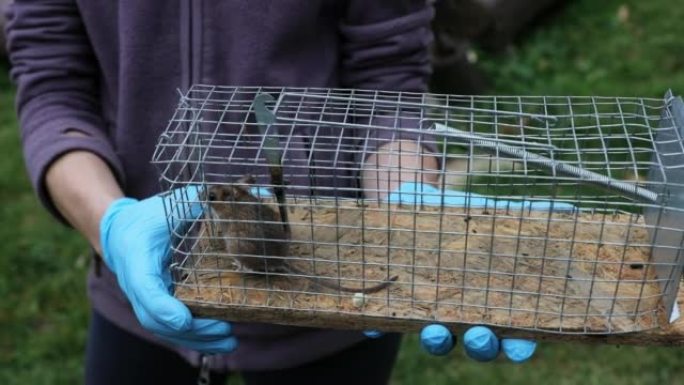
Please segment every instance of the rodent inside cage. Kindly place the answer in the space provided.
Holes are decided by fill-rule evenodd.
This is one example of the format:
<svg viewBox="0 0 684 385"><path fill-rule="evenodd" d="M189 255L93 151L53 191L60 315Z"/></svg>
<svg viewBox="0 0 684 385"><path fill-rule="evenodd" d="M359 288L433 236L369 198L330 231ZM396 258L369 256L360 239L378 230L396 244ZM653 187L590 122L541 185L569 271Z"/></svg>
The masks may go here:
<svg viewBox="0 0 684 385"><path fill-rule="evenodd" d="M303 273L245 271L226 250L225 243L242 241L221 232L216 216L204 215L174 244L176 295L198 313L234 320L345 328L369 328L414 331L431 321L449 325L478 324L562 334L613 334L652 329L667 324L676 297L682 262L678 251L683 237L679 194L684 152L676 140L680 134L671 99L526 97L470 97L343 90L273 89L197 86L184 96L155 153L155 163L161 167L163 187L227 185L247 172L257 176L257 185L273 192L272 172L276 166L285 181L287 219L290 229L288 254L281 256ZM357 182L362 162L384 142L399 138L424 143L441 162L436 187L425 195L383 190L389 199L366 200ZM361 296L322 287L304 275L349 287L364 288L398 277L386 289ZM172 219L177 206L207 202L172 198L168 212ZM276 212L280 204L271 194L260 199ZM257 94L276 95L255 107ZM260 119L255 112L260 108L271 115ZM405 171L377 167L381 172ZM279 157L274 166L274 148Z"/></svg>

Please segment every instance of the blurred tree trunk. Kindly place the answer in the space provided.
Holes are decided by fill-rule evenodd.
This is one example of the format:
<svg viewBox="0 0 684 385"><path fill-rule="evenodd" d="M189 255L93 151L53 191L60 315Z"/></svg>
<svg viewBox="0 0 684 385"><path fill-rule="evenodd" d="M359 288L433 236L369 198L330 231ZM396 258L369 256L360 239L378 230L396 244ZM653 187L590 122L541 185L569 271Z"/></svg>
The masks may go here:
<svg viewBox="0 0 684 385"><path fill-rule="evenodd" d="M434 73L431 80L431 89L435 92L474 94L483 93L488 87L487 80L477 68L474 58L469 52L471 45L476 44L481 48L493 52L501 52L511 45L519 35L541 15L565 2L567 0L433 0L436 10L436 14L433 24L435 39L433 50Z"/></svg>
<svg viewBox="0 0 684 385"><path fill-rule="evenodd" d="M560 7L567 0L476 0L487 11L490 20L487 28L483 30L478 40L483 47L495 51L502 51L512 44L517 37L526 29L532 26L538 18L553 9Z"/></svg>
<svg viewBox="0 0 684 385"><path fill-rule="evenodd" d="M10 0L0 0L0 58L6 58L6 49L5 28L6 21L5 14L5 7L9 4Z"/></svg>

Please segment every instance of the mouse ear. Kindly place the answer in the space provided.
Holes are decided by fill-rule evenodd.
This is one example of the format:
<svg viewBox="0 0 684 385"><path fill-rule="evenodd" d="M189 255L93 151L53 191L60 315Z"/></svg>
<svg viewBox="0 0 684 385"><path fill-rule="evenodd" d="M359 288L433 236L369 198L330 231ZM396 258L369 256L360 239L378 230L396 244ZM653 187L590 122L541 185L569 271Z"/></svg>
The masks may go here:
<svg viewBox="0 0 684 385"><path fill-rule="evenodd" d="M235 184L233 184L232 192L235 197L241 197L246 195L250 195L250 186L256 182L255 178L251 174L246 174L237 180Z"/></svg>
<svg viewBox="0 0 684 385"><path fill-rule="evenodd" d="M238 183L231 186L231 194L233 198L238 199L245 196L245 195L249 195L249 189L247 185L242 185Z"/></svg>
<svg viewBox="0 0 684 385"><path fill-rule="evenodd" d="M256 180L253 175L249 174L245 174L247 175L242 176L237 182L241 184L245 184L250 185L254 184L256 181Z"/></svg>

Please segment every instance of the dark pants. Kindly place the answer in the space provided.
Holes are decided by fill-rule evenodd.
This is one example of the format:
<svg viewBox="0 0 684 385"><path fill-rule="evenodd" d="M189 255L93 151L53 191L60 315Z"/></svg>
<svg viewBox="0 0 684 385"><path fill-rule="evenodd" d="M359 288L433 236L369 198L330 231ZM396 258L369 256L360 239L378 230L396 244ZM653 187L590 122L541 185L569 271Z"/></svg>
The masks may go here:
<svg viewBox="0 0 684 385"><path fill-rule="evenodd" d="M89 333L86 356L86 385L115 384L161 384L165 385L184 384L197 384L198 369L190 365L175 353L141 339L119 328L93 311ZM400 344L400 335L389 334L377 339L368 339L348 349L303 366L282 370L255 372L241 372L245 385L270 384L324 384L328 385L341 384L384 384L388 383ZM226 385L227 375L212 373L211 384Z"/></svg>

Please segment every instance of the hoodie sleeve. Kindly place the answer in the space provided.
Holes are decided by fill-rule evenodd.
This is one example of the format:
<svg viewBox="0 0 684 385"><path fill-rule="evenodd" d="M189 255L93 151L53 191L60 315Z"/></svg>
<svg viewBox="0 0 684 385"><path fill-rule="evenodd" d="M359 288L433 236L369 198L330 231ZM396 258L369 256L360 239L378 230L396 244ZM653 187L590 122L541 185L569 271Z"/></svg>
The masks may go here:
<svg viewBox="0 0 684 385"><path fill-rule="evenodd" d="M416 92L420 93L428 91L428 81L432 72L430 48L433 40L431 25L434 14L434 7L427 0L378 0L374 1L350 0L347 4L345 17L340 27L343 48L341 68L342 87L387 91ZM429 152L437 151L434 140L431 136L398 130L372 129L356 133L358 138L363 138L359 144L364 150L358 160L362 161L381 145L393 140L413 140L419 142ZM406 128L413 129L421 128L420 109L396 106L396 108L384 108L384 114L375 113L361 122L372 127ZM392 97L393 102L400 98Z"/></svg>
<svg viewBox="0 0 684 385"><path fill-rule="evenodd" d="M7 24L7 45L11 68L11 77L17 87L15 107L18 115L24 156L30 179L42 203L59 221L66 222L51 202L44 180L46 170L55 159L68 152L75 150L89 151L101 157L110 167L119 181L123 179L122 167L108 136L100 111L98 88L98 66L82 23L79 11L74 1L66 0L43 2L16 0L6 8ZM82 135L70 135L75 131Z"/></svg>

